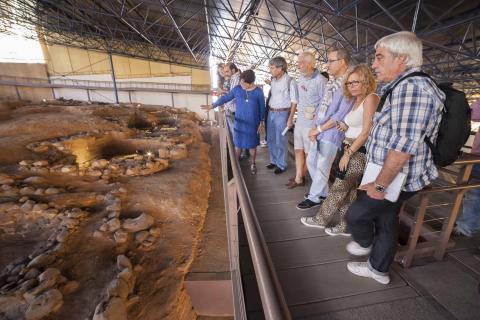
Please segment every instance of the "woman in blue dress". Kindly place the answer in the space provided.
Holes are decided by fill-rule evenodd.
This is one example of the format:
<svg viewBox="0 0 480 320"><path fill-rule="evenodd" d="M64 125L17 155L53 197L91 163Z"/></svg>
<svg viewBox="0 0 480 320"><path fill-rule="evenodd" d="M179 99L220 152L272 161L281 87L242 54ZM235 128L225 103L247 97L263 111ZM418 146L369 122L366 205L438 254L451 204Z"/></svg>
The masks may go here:
<svg viewBox="0 0 480 320"><path fill-rule="evenodd" d="M255 85L255 73L251 70L246 70L240 74L240 84L230 90L230 92L218 99L212 106L214 108L222 105L236 98L236 106L233 136L233 140L237 157L240 157L241 149L249 149L251 154L251 173L255 175L256 171L255 157L256 159L256 148L259 144L259 137L260 125L263 124L265 111L265 100L263 90ZM212 108L209 106L201 106L206 109Z"/></svg>

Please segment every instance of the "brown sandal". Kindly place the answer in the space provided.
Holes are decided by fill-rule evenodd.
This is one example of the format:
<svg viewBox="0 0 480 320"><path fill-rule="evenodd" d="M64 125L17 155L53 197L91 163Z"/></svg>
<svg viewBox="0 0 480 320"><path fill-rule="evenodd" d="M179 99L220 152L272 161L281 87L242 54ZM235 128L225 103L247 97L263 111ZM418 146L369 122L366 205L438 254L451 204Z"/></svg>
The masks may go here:
<svg viewBox="0 0 480 320"><path fill-rule="evenodd" d="M293 181L295 181L295 176L290 178L289 178L287 183L284 185L287 186Z"/></svg>
<svg viewBox="0 0 480 320"><path fill-rule="evenodd" d="M303 186L305 185L305 181L303 179L301 183L297 183L294 178L292 181L291 179L287 185L286 185L288 189L292 189L299 186Z"/></svg>

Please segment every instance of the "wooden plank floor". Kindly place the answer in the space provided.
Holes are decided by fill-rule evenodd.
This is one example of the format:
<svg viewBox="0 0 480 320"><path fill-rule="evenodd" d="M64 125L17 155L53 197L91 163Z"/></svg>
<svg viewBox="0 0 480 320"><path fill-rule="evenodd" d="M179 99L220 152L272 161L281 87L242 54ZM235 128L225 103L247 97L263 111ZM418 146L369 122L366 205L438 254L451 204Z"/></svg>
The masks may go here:
<svg viewBox="0 0 480 320"><path fill-rule="evenodd" d="M293 160L289 159L289 167L286 173L276 175L264 166L269 163L267 148L259 148L257 158L257 175L251 175L249 171L248 160L242 160L242 168L250 195L288 304L294 319L350 319L357 309L362 318L378 319L469 319L461 316L456 317L454 308L447 308L449 298L435 299L429 294L436 291L427 286L434 286L434 281L427 281L426 285L421 285L412 269L405 270L396 265L391 272L391 283L386 286L369 279L362 278L352 275L346 268L347 262L353 259L345 250L345 245L350 241L349 237L332 237L325 234L323 230L304 226L300 221L300 216L316 214L317 207L309 211L296 210L296 206L308 191L308 186L288 190L284 185L294 173ZM243 261L244 287L250 319L262 319L260 300L257 293L253 269L249 261ZM417 308L423 309L421 313L399 312L402 307L409 306L413 311ZM463 275L462 282L472 280L469 293L477 282L469 275ZM248 256L248 248L244 239L243 246L239 249ZM469 260L462 257L465 251L455 253L457 260ZM455 269L455 262L451 262L447 267ZM428 270L434 279L436 270ZM422 279L428 278L425 273L420 272ZM446 271L437 270L443 277ZM470 261L470 270L472 265L476 266L474 261ZM466 310L461 310L460 314L467 314ZM430 269L438 268L434 263ZM467 265L462 271L469 269ZM444 291L436 290L444 295ZM364 307L375 305L369 309ZM470 298L475 299L474 293Z"/></svg>

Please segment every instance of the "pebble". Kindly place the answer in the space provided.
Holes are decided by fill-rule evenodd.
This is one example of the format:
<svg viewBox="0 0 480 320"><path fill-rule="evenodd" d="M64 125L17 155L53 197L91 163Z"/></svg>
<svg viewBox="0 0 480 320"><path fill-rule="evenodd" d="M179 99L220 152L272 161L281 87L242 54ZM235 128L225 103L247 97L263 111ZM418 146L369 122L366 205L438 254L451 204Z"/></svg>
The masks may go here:
<svg viewBox="0 0 480 320"><path fill-rule="evenodd" d="M31 184L40 184L45 183L48 181L44 178L39 176L32 176L23 180L23 182Z"/></svg>
<svg viewBox="0 0 480 320"><path fill-rule="evenodd" d="M119 244L123 244L127 242L128 240L128 234L125 230L121 229L118 229L114 234L114 238L116 243Z"/></svg>
<svg viewBox="0 0 480 320"><path fill-rule="evenodd" d="M56 258L53 256L45 253L37 256L37 257L30 261L30 263L26 266L29 268L42 268L53 263L54 262Z"/></svg>
<svg viewBox="0 0 480 320"><path fill-rule="evenodd" d="M24 278L25 279L27 280L37 278L40 273L40 271L36 268L31 268L25 273Z"/></svg>
<svg viewBox="0 0 480 320"><path fill-rule="evenodd" d="M117 260L116 262L118 270L121 271L124 269L132 270L133 267L131 262L129 258L128 258L124 255L119 255L117 256Z"/></svg>
<svg viewBox="0 0 480 320"><path fill-rule="evenodd" d="M159 237L161 236L161 232L160 228L156 227L153 227L149 229L149 233L153 236L155 237Z"/></svg>
<svg viewBox="0 0 480 320"><path fill-rule="evenodd" d="M115 218L110 220L106 223L110 232L113 232L117 230L121 227L121 223L119 219L117 218Z"/></svg>
<svg viewBox="0 0 480 320"><path fill-rule="evenodd" d="M61 289L62 293L65 295L66 295L70 294L74 292L78 289L80 285L79 282L75 281L68 281Z"/></svg>
<svg viewBox="0 0 480 320"><path fill-rule="evenodd" d="M47 195L59 194L60 192L61 191L57 188L49 187L51 188L47 188L44 193Z"/></svg>
<svg viewBox="0 0 480 320"><path fill-rule="evenodd" d="M51 289L42 294L34 299L26 311L25 316L25 320L39 320L54 312L60 309L63 304L63 296L59 290L55 289Z"/></svg>
<svg viewBox="0 0 480 320"><path fill-rule="evenodd" d="M60 270L59 270L56 268L47 268L45 271L38 276L38 280L41 282L47 281L52 279L56 281L61 274Z"/></svg>
<svg viewBox="0 0 480 320"><path fill-rule="evenodd" d="M148 229L152 226L154 222L154 218L148 214L142 213L140 216L134 219L126 219L123 224L123 228L128 231L131 232L135 232L144 230Z"/></svg>
<svg viewBox="0 0 480 320"><path fill-rule="evenodd" d="M140 231L135 234L135 242L140 243L141 243L148 238L150 234L149 233L148 231Z"/></svg>
<svg viewBox="0 0 480 320"><path fill-rule="evenodd" d="M116 297L120 297L124 299L128 298L129 290L130 292L129 287L127 283L124 279L118 278L113 280L109 283L109 284L107 288L107 293L109 298Z"/></svg>

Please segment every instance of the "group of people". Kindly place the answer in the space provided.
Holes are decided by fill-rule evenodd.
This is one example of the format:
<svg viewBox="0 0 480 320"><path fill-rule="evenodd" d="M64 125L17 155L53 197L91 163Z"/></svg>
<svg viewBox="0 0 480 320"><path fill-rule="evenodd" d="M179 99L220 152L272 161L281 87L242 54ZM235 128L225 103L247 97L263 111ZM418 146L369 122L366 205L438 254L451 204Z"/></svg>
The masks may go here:
<svg viewBox="0 0 480 320"><path fill-rule="evenodd" d="M299 77L296 81L287 72L287 62L281 56L270 59L271 86L268 113L265 117L265 102L262 90L255 86L255 73L250 69L239 74L240 83L210 106L202 108L219 107L235 100L236 108L233 118L233 140L239 156L241 149L251 149L251 173L256 174L255 155L262 123L266 121L270 162L266 167L281 175L287 168L287 130L294 126L295 175L286 182L287 189L305 185L307 172L312 180L309 190L296 209L303 210L319 207L318 213L312 217L302 217L300 222L309 227L322 228L329 235L351 236L353 240L345 247L349 253L356 256L369 256L366 262L349 262L346 268L355 275L371 278L383 284L391 282L388 272L396 253L398 237L398 216L402 203L433 182L438 175L431 151L424 138L435 144L444 107L445 95L429 77L407 76L420 70L422 63L422 42L412 32L398 32L380 39L375 46L375 58L371 68L364 64L352 65L349 52L341 47L328 52L328 77L317 69L314 55L309 52L302 52L298 58ZM398 198L393 200L385 199L387 188L401 172L405 177ZM360 185L366 166L371 163L382 167L372 182ZM380 93L393 89L387 97L377 95L377 81L385 84ZM335 179L331 187L328 182L332 173Z"/></svg>

